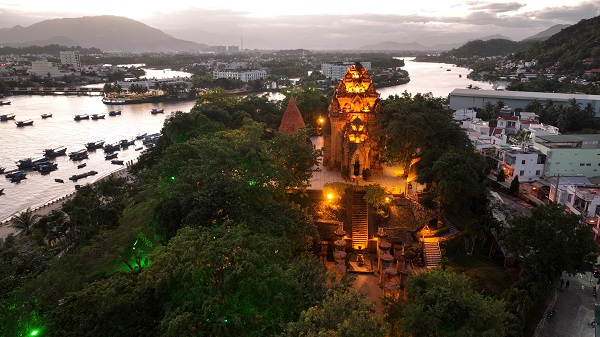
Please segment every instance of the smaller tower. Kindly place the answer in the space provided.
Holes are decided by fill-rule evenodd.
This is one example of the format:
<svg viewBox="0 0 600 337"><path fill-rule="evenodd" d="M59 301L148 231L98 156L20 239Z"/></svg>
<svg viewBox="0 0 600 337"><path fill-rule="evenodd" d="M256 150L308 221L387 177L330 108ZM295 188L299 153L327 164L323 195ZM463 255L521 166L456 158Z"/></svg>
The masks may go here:
<svg viewBox="0 0 600 337"><path fill-rule="evenodd" d="M289 101L286 109L284 113L280 124L279 131L288 134L293 134L297 133L299 129L305 127L305 123L301 114L296 104L293 95Z"/></svg>

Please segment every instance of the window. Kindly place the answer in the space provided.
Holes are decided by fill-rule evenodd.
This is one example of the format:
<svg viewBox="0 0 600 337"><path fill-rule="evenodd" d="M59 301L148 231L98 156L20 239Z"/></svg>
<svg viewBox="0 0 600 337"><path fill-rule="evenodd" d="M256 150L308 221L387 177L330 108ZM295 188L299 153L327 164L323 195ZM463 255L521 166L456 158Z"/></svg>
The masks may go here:
<svg viewBox="0 0 600 337"><path fill-rule="evenodd" d="M524 175L524 171L522 169L519 173L519 176L523 176Z"/></svg>
<svg viewBox="0 0 600 337"><path fill-rule="evenodd" d="M522 162L520 163L525 164L526 162L526 160L522 160Z"/></svg>
<svg viewBox="0 0 600 337"><path fill-rule="evenodd" d="M572 194L568 194L568 199L567 197L569 203L570 201L571 203L573 195Z"/></svg>
<svg viewBox="0 0 600 337"><path fill-rule="evenodd" d="M538 176L540 176L541 172L540 170L536 170L536 171L535 175Z"/></svg>
<svg viewBox="0 0 600 337"><path fill-rule="evenodd" d="M586 163L586 166L591 166L591 163Z"/></svg>
<svg viewBox="0 0 600 337"><path fill-rule="evenodd" d="M585 164L584 163L580 163L580 166L585 166Z"/></svg>

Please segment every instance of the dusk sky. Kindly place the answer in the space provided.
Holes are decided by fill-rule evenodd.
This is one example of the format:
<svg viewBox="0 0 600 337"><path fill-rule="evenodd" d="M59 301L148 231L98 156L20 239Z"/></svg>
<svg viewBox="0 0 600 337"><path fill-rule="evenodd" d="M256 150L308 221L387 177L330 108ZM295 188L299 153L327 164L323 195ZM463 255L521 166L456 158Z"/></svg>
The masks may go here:
<svg viewBox="0 0 600 337"><path fill-rule="evenodd" d="M178 38L209 44L240 45L242 37L245 48L294 48L325 49L348 48L388 41L403 43L417 42L426 46L444 43L457 43L489 35L500 34L517 41L535 34L557 24L571 24L600 15L600 0L585 1L573 0L479 1L360 1L348 0L343 2L306 0L294 2L254 0L222 0L209 3L189 0L178 0L169 2L104 0L98 3L64 0L56 1L0 0L0 28L10 28L16 25L27 26L48 19L101 15L117 15L137 20Z"/></svg>

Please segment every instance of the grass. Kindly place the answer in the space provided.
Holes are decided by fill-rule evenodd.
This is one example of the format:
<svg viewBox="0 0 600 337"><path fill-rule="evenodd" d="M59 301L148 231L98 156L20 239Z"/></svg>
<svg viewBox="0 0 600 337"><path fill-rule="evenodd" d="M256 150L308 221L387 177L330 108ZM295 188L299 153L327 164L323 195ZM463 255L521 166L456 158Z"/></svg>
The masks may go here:
<svg viewBox="0 0 600 337"><path fill-rule="evenodd" d="M464 246L463 238L459 237L444 244L441 248L446 250L445 258L448 257L448 270L463 273L470 277L476 287L486 295L496 298L500 298L503 292L510 287L517 280L518 275L504 268L500 262L488 258L487 255L479 251L480 243L477 244L472 256L468 255ZM489 243L486 248L489 249Z"/></svg>

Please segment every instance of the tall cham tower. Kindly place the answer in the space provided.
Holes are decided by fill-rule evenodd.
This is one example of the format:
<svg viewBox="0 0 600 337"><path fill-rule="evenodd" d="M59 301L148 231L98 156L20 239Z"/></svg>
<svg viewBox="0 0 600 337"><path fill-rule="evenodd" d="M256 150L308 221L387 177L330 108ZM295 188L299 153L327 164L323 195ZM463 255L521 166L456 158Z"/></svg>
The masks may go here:
<svg viewBox="0 0 600 337"><path fill-rule="evenodd" d="M368 169L372 172L379 172L382 168L379 159L379 154L376 149L376 142L373 132L376 126L375 122L380 112L380 100L367 71L358 61L348 69L344 77L337 86L328 110L328 116L331 127L330 134L325 136L325 163L330 170L341 170L343 175L361 177L364 170Z"/></svg>

